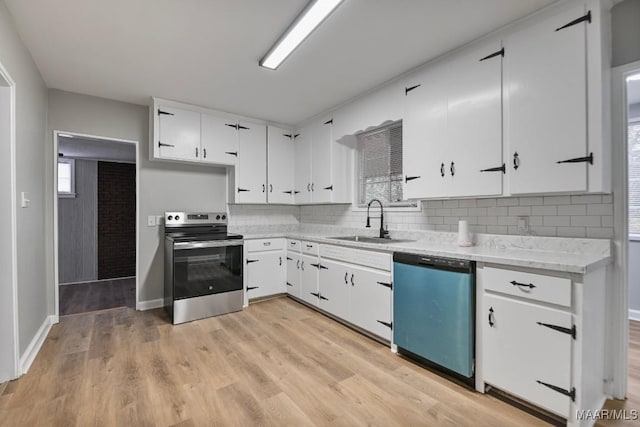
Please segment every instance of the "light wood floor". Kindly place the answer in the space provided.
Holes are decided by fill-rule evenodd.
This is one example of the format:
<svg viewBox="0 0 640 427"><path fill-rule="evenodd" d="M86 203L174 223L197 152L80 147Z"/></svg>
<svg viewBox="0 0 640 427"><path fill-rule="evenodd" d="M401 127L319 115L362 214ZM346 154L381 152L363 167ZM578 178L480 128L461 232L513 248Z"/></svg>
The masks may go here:
<svg viewBox="0 0 640 427"><path fill-rule="evenodd" d="M17 380L0 386L0 426L79 426L102 425L127 426L249 426L258 425L303 426L307 425L348 426L370 425L393 426L443 425L450 426L507 426L544 425L542 421L490 396L480 394L444 379L393 354L385 347L287 298L281 298L254 304L244 311L176 326L168 324L161 310L139 312L126 308L64 317L52 330L28 374ZM637 400L627 404L638 407Z"/></svg>

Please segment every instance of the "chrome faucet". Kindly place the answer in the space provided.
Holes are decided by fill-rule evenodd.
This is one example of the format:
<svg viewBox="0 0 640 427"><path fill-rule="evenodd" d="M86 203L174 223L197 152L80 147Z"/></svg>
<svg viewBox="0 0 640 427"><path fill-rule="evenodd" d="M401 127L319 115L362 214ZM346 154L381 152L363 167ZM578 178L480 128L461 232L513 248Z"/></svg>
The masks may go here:
<svg viewBox="0 0 640 427"><path fill-rule="evenodd" d="M370 208L373 202L377 202L380 206L380 223L379 238L389 238L389 232L384 229L384 220L383 205L381 201L377 199L372 199L368 204L367 209L367 213L366 228L371 228L370 221Z"/></svg>

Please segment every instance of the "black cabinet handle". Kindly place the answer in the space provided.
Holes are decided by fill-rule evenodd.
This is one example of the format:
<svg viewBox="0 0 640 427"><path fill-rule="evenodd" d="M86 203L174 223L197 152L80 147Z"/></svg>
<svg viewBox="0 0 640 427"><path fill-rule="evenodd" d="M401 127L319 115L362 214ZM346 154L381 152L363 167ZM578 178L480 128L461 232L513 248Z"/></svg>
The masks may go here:
<svg viewBox="0 0 640 427"><path fill-rule="evenodd" d="M492 307L491 306L489 310L488 321L490 327L494 327L495 324L494 311Z"/></svg>
<svg viewBox="0 0 640 427"><path fill-rule="evenodd" d="M325 300L328 301L328 298L327 298L323 296L319 293L319 297L321 300Z"/></svg>
<svg viewBox="0 0 640 427"><path fill-rule="evenodd" d="M206 148L203 148L203 158L206 158L207 157L207 153Z"/></svg>
<svg viewBox="0 0 640 427"><path fill-rule="evenodd" d="M389 283L377 281L377 284L379 284L388 288L392 289L392 283Z"/></svg>
<svg viewBox="0 0 640 427"><path fill-rule="evenodd" d="M299 268L300 270L300 260L297 260L296 266L298 270Z"/></svg>
<svg viewBox="0 0 640 427"><path fill-rule="evenodd" d="M273 191L273 185L271 184L269 184L269 192L272 193Z"/></svg>
<svg viewBox="0 0 640 427"><path fill-rule="evenodd" d="M333 119L334 118L330 119L323 123L326 125L329 124L333 124Z"/></svg>
<svg viewBox="0 0 640 427"><path fill-rule="evenodd" d="M175 147L175 145L171 144L161 143L163 142L158 142L158 146L161 147Z"/></svg>
<svg viewBox="0 0 640 427"><path fill-rule="evenodd" d="M532 289L536 287L536 286L531 283L527 284L521 283L514 280L510 282L512 285L520 287L524 287Z"/></svg>
<svg viewBox="0 0 640 427"><path fill-rule="evenodd" d="M504 57L505 52L503 47L502 49L486 56L480 59L479 61L484 61L495 57L500 56Z"/></svg>
<svg viewBox="0 0 640 427"><path fill-rule="evenodd" d="M318 264L312 264L314 263L310 264L310 265L319 269L320 269L320 265Z"/></svg>
<svg viewBox="0 0 640 427"><path fill-rule="evenodd" d="M283 191L283 193L288 194L292 195L290 194L294 193L290 190L288 191Z"/></svg>
<svg viewBox="0 0 640 427"><path fill-rule="evenodd" d="M319 263L318 266L319 264L319 269L327 269L329 268Z"/></svg>
<svg viewBox="0 0 640 427"><path fill-rule="evenodd" d="M422 85L418 84L410 87L406 87L405 90L405 95L406 95L411 91L421 86Z"/></svg>
<svg viewBox="0 0 640 427"><path fill-rule="evenodd" d="M502 172L504 175L506 172L506 166L503 162L502 166L498 167L496 167L480 170L480 172Z"/></svg>
<svg viewBox="0 0 640 427"><path fill-rule="evenodd" d="M558 164L569 163L579 163L586 162L592 165L593 165L593 153L591 152L588 156L575 158L559 161L555 162Z"/></svg>
<svg viewBox="0 0 640 427"><path fill-rule="evenodd" d="M279 266L282 266L282 257L279 257Z"/></svg>
<svg viewBox="0 0 640 427"><path fill-rule="evenodd" d="M564 29L578 24L582 22L586 22L590 23L592 22L591 15L591 11L589 10L586 15L583 16L573 20L566 24L560 27L555 30L556 32Z"/></svg>
<svg viewBox="0 0 640 427"><path fill-rule="evenodd" d="M195 157L197 158L199 155L199 149L197 148L195 148Z"/></svg>
<svg viewBox="0 0 640 427"><path fill-rule="evenodd" d="M262 192L265 193L266 189L266 188L265 184L262 184Z"/></svg>
<svg viewBox="0 0 640 427"><path fill-rule="evenodd" d="M315 191L314 188L314 183L311 183L311 190L312 192Z"/></svg>
<svg viewBox="0 0 640 427"><path fill-rule="evenodd" d="M255 287L247 287L246 290L248 291L259 288L258 286L253 286Z"/></svg>
<svg viewBox="0 0 640 427"><path fill-rule="evenodd" d="M300 136L300 134L297 134L293 135L293 138L295 139Z"/></svg>
<svg viewBox="0 0 640 427"><path fill-rule="evenodd" d="M236 157L238 157L238 152L225 152L225 154L232 155Z"/></svg>
<svg viewBox="0 0 640 427"><path fill-rule="evenodd" d="M307 185L307 191L310 192L311 190L311 185L309 182Z"/></svg>
<svg viewBox="0 0 640 427"><path fill-rule="evenodd" d="M355 286L354 279L354 274L351 274L351 278L350 281L352 286Z"/></svg>
<svg viewBox="0 0 640 427"><path fill-rule="evenodd" d="M441 177L444 177L445 175L445 170L444 172L445 164L443 163L441 163L440 171Z"/></svg>
<svg viewBox="0 0 640 427"><path fill-rule="evenodd" d="M451 176L454 176L455 174L455 165L453 161L452 161L450 166L450 170Z"/></svg>
<svg viewBox="0 0 640 427"><path fill-rule="evenodd" d="M297 194L301 192L299 191L295 191L294 189L294 194Z"/></svg>
<svg viewBox="0 0 640 427"><path fill-rule="evenodd" d="M345 284L348 284L348 272L347 273L346 271L345 276L344 278Z"/></svg>
<svg viewBox="0 0 640 427"><path fill-rule="evenodd" d="M286 259L289 260L293 260L293 259L287 256Z"/></svg>
<svg viewBox="0 0 640 427"><path fill-rule="evenodd" d="M515 152L513 156L513 166L514 170L517 170L520 166L520 161L519 156L517 152Z"/></svg>
<svg viewBox="0 0 640 427"><path fill-rule="evenodd" d="M241 130L248 130L251 128L243 126L239 125L238 124L238 129Z"/></svg>
<svg viewBox="0 0 640 427"><path fill-rule="evenodd" d="M418 179L421 177L419 176L405 176L405 183L406 183L413 180Z"/></svg>
<svg viewBox="0 0 640 427"><path fill-rule="evenodd" d="M575 402L575 396L576 392L575 388L571 388L571 390L567 390L557 386L537 380L536 381L537 383L549 388L555 391L571 398L572 401Z"/></svg>
<svg viewBox="0 0 640 427"><path fill-rule="evenodd" d="M237 189L238 193L243 192L248 192L251 190L247 189L239 188Z"/></svg>
<svg viewBox="0 0 640 427"><path fill-rule="evenodd" d="M304 270L304 261L301 261L300 264L300 268L303 272Z"/></svg>
<svg viewBox="0 0 640 427"><path fill-rule="evenodd" d="M237 124L225 124L225 126L231 127L237 130L238 130L239 125Z"/></svg>
<svg viewBox="0 0 640 427"><path fill-rule="evenodd" d="M176 114L160 110L159 108L157 114L159 115L157 116L164 115L170 115L172 116Z"/></svg>
<svg viewBox="0 0 640 427"><path fill-rule="evenodd" d="M576 337L576 329L575 324L574 326L573 324L571 328L568 328L556 325L544 323L542 322L536 322L538 325L546 327L556 331L570 335L575 341Z"/></svg>
<svg viewBox="0 0 640 427"><path fill-rule="evenodd" d="M375 320L379 323L391 329L392 329L392 322L386 322L379 320Z"/></svg>
<svg viewBox="0 0 640 427"><path fill-rule="evenodd" d="M291 287L295 286L294 285L288 282L286 282L286 285Z"/></svg>
<svg viewBox="0 0 640 427"><path fill-rule="evenodd" d="M333 185L331 185L322 189L327 190L333 191Z"/></svg>
<svg viewBox="0 0 640 427"><path fill-rule="evenodd" d="M256 259L254 260L248 259L246 259L246 264L255 263L253 262L257 262L260 260Z"/></svg>
<svg viewBox="0 0 640 427"><path fill-rule="evenodd" d="M320 294L318 293L309 293L312 295L318 298L320 298Z"/></svg>

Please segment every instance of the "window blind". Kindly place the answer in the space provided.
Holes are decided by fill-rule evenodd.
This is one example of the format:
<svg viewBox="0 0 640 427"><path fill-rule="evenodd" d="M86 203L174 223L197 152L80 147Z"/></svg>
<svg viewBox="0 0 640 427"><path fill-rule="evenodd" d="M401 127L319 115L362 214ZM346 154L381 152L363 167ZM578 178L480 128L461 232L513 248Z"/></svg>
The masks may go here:
<svg viewBox="0 0 640 427"><path fill-rule="evenodd" d="M402 188L402 123L397 123L365 134L358 135L360 161L359 174L359 204L363 205L375 197L387 205L403 201Z"/></svg>
<svg viewBox="0 0 640 427"><path fill-rule="evenodd" d="M629 123L628 130L628 150L629 172L628 176L629 182L629 232L631 235L640 236L640 121Z"/></svg>

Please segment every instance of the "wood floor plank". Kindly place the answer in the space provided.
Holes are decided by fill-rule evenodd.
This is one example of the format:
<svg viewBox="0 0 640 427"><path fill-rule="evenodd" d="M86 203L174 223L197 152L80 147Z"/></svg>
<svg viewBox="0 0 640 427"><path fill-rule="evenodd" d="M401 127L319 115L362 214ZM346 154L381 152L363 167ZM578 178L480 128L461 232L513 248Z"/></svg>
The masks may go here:
<svg viewBox="0 0 640 427"><path fill-rule="evenodd" d="M288 298L279 298L253 304L241 312L173 326L162 310L136 312L128 307L63 317L52 329L28 374L15 381L0 385L0 426L46 425L57 426L254 426L383 426L545 426L543 421L490 395L483 395L440 376L390 352L388 347L366 337ZM640 406L640 325L632 322L629 359L629 399L607 402L606 408L632 410ZM599 420L597 426L632 426L636 421Z"/></svg>

